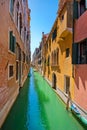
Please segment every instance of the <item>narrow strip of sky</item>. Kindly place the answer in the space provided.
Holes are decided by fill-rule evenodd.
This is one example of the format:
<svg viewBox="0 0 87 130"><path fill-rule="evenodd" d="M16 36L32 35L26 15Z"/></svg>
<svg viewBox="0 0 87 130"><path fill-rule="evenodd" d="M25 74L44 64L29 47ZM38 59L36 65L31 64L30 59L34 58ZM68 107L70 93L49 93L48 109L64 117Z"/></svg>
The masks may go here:
<svg viewBox="0 0 87 130"><path fill-rule="evenodd" d="M42 32L47 33L49 33L53 25L57 15L58 5L58 0L28 0L29 6L29 7L31 10L31 53L32 55L36 47L39 47L39 44L41 40L42 36Z"/></svg>

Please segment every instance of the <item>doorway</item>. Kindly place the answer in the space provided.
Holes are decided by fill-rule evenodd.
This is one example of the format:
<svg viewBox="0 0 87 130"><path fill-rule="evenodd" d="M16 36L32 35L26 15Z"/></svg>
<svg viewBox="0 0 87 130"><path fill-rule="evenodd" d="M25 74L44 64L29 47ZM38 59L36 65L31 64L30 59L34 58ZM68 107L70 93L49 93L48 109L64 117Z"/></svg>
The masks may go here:
<svg viewBox="0 0 87 130"><path fill-rule="evenodd" d="M54 72L52 75L52 86L55 90L56 88L56 74Z"/></svg>

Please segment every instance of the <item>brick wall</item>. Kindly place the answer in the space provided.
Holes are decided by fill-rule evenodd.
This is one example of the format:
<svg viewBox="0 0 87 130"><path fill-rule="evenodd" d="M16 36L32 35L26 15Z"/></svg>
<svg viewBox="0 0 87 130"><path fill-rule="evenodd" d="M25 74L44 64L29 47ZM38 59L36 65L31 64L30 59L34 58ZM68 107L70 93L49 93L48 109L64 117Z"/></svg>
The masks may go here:
<svg viewBox="0 0 87 130"><path fill-rule="evenodd" d="M20 50L26 54L24 55L28 55L25 53L27 52L26 48L25 44L26 45L20 35L14 19L15 18L11 16L9 9L10 9L9 4L10 0L0 0L0 111L2 110L6 103L10 100L12 94L13 96L16 90L17 93L15 95L16 97L18 92L19 86L19 81L16 81L16 53L12 53L9 49L9 31L11 30L13 31L13 35L16 37L16 41L19 46L22 49ZM22 83L22 86L26 78L29 71L29 67L26 61L24 64L24 66L25 66L23 71L24 73L21 79ZM13 65L13 77L9 78L9 65ZM22 15L23 15L24 11L23 13L22 7L22 3L20 3L21 7ZM28 9L28 5L26 3L26 11ZM1 121L2 117L0 115L0 121L2 122L4 121ZM1 115L5 114L6 113L1 113L3 114L0 114ZM9 105L12 106L12 103ZM26 27L27 29L27 25L25 25ZM15 100L15 96L14 99L12 100ZM17 0L14 1L17 2ZM29 25L28 28L29 30ZM20 2L20 0L18 1ZM0 125L1 127L1 123ZM7 113L6 114L7 116Z"/></svg>

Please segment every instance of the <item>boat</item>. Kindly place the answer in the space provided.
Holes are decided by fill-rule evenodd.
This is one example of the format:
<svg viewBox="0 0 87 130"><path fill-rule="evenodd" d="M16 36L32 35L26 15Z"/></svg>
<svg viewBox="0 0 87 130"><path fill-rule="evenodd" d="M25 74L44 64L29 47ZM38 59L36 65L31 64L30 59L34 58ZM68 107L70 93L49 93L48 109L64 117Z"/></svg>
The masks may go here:
<svg viewBox="0 0 87 130"><path fill-rule="evenodd" d="M81 123L81 124L87 128L87 119L83 116L81 114L75 104L72 104L71 107L71 111L75 116Z"/></svg>
<svg viewBox="0 0 87 130"><path fill-rule="evenodd" d="M80 115L80 113L75 104L73 104L72 103L71 108L72 113L79 115Z"/></svg>

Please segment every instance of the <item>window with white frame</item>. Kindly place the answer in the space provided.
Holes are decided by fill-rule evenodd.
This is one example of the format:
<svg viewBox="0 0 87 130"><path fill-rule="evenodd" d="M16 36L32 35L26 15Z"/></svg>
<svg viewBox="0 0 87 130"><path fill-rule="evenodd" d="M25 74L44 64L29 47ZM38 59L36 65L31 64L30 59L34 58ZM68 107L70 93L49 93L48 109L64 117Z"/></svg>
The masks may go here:
<svg viewBox="0 0 87 130"><path fill-rule="evenodd" d="M16 62L16 80L18 80L19 72L19 65L17 60Z"/></svg>

